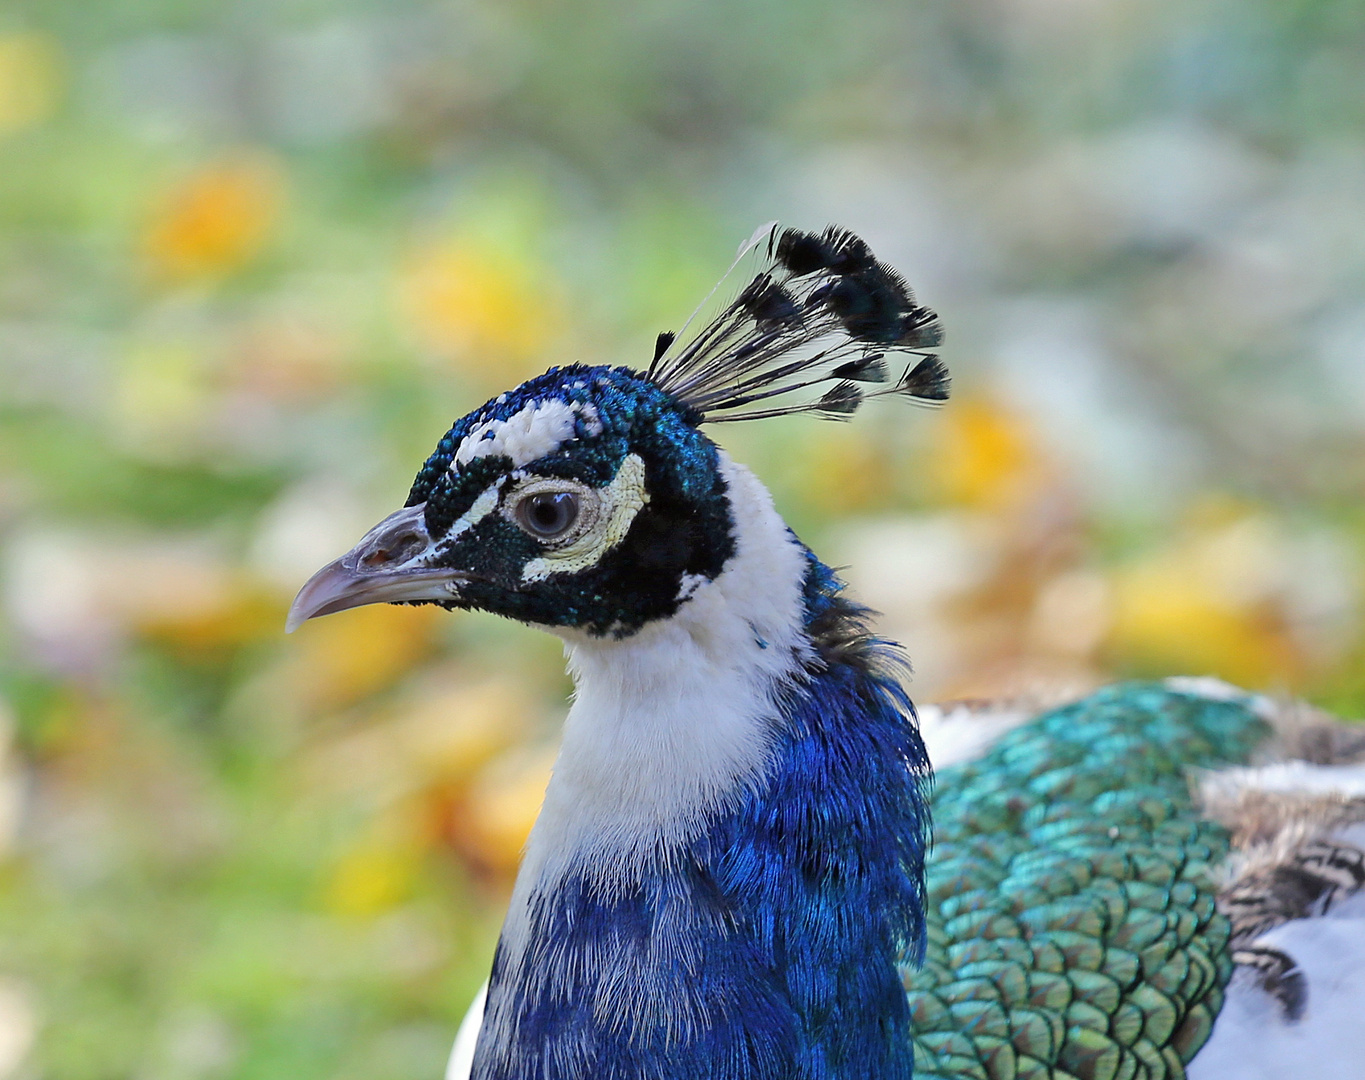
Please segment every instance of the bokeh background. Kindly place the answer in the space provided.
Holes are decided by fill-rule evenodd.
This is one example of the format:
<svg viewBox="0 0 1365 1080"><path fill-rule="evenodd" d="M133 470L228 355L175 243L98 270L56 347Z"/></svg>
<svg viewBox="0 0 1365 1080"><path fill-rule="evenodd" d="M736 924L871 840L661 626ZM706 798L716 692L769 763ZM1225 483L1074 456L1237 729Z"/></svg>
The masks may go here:
<svg viewBox="0 0 1365 1080"><path fill-rule="evenodd" d="M0 1080L393 1080L437 1076L459 1016L485 971L517 854L546 779L567 686L553 640L486 616L380 606L280 632L297 585L402 501L417 465L458 414L554 362L645 362L657 330L677 327L759 222L854 227L943 314L956 397L939 413L872 405L850 426L798 418L716 432L770 483L784 512L911 648L918 698L1073 689L1128 674L1210 673L1356 715L1365 712L1365 7L1355 0L35 0L0 4Z"/></svg>

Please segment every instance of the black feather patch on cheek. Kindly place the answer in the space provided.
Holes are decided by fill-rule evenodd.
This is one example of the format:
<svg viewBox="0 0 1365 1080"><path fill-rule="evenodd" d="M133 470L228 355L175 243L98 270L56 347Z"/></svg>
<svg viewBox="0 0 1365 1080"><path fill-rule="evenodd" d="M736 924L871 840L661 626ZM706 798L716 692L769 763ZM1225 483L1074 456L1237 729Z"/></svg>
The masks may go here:
<svg viewBox="0 0 1365 1080"><path fill-rule="evenodd" d="M684 577L716 578L734 551L731 522L723 479L717 474L711 495L697 503L657 496L640 511L620 546L605 555L599 566L603 590L612 600L611 618L590 626L591 633L621 636L635 631L649 621L673 615L685 601L683 583Z"/></svg>
<svg viewBox="0 0 1365 1080"><path fill-rule="evenodd" d="M518 587L525 565L544 551L542 545L495 512L474 525L455 542L442 552L436 563L464 571L504 592Z"/></svg>
<svg viewBox="0 0 1365 1080"><path fill-rule="evenodd" d="M549 626L574 626L596 636L627 636L651 621L672 616L684 602L684 577L715 578L733 553L732 525L724 480L716 473L711 492L697 502L664 493L654 496L637 514L624 538L594 565L580 570L550 573L529 582L521 579L527 562L544 554L543 547L498 518L475 525L444 560L473 572L477 578L461 589L460 603L522 621Z"/></svg>

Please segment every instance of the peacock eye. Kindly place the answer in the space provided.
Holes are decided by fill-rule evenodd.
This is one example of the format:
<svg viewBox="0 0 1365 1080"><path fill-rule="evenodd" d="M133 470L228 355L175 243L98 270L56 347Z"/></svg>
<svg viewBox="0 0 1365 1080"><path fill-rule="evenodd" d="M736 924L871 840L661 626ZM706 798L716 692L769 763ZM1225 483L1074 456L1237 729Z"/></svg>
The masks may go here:
<svg viewBox="0 0 1365 1080"><path fill-rule="evenodd" d="M514 513L517 524L525 531L538 539L549 540L558 539L574 528L579 516L579 499L577 493L561 491L543 491L528 495L517 504Z"/></svg>

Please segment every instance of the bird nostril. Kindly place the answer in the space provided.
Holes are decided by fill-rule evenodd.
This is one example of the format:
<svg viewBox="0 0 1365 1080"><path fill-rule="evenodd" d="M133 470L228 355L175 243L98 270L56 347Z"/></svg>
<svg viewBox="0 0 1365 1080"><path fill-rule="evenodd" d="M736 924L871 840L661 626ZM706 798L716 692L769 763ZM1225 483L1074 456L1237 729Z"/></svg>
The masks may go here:
<svg viewBox="0 0 1365 1080"><path fill-rule="evenodd" d="M416 532L410 532L387 541L384 545L375 548L366 554L359 560L361 565L367 568L373 568L405 561L426 547L424 538Z"/></svg>

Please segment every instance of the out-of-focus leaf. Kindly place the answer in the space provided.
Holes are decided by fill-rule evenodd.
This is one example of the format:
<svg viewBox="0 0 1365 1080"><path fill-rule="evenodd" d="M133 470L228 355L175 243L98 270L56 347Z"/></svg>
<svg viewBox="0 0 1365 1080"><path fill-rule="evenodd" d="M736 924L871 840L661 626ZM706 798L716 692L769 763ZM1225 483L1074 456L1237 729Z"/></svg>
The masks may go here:
<svg viewBox="0 0 1365 1080"><path fill-rule="evenodd" d="M174 282L225 275L246 263L258 253L271 234L281 207L284 188L280 164L258 153L209 164L179 182L164 194L156 207L143 240L144 251L158 277Z"/></svg>

